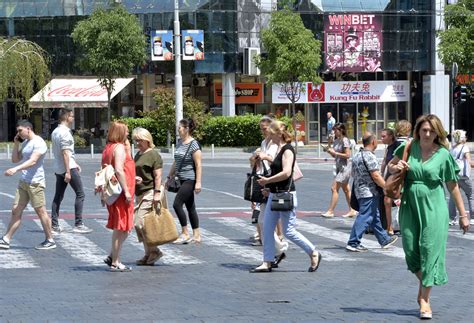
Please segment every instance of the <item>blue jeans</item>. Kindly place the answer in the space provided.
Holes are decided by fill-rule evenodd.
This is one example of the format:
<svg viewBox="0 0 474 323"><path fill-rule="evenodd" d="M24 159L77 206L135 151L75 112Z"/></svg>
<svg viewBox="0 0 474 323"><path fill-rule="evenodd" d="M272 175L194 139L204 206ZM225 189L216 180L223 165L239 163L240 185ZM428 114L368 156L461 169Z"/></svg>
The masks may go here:
<svg viewBox="0 0 474 323"><path fill-rule="evenodd" d="M265 209L263 231L264 229L264 235L263 245L264 253L264 262L270 262L274 261L275 255L275 244L274 233L278 220L281 218L283 232L285 237L300 247L309 255L315 250L315 246L306 238L296 230L296 211L297 203L296 192L292 192L294 200L294 208L290 211L275 211L271 210L271 204L272 194L271 192Z"/></svg>
<svg viewBox="0 0 474 323"><path fill-rule="evenodd" d="M85 195L81 178L78 168L70 169L71 179L69 183L74 191L76 195L75 204L74 203L75 213L75 226L82 224L82 218L83 206ZM64 182L65 177L65 173L61 174L56 174L56 187L55 194L53 199L51 217L52 215L52 225L57 226L59 225L58 221L60 205L64 197L64 193L68 185L69 184Z"/></svg>
<svg viewBox="0 0 474 323"><path fill-rule="evenodd" d="M366 229L371 226L376 237L381 246L385 244L390 240L390 236L387 233L383 228L381 222L379 210L378 208L379 204L379 195L368 198L362 198L358 199L359 205L359 214L356 218L352 228L348 244L354 247L360 245L360 241Z"/></svg>

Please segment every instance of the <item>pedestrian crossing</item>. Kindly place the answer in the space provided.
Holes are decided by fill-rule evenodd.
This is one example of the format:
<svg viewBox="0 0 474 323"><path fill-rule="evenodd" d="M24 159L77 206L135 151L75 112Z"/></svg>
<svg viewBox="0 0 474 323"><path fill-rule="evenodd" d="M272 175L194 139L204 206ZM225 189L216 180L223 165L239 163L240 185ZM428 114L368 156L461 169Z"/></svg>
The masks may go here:
<svg viewBox="0 0 474 323"><path fill-rule="evenodd" d="M170 244L159 246L165 255L159 260L159 264L171 266L182 265L200 265L214 261L216 252L221 261L231 261L236 259L244 264L253 265L262 261L262 247L252 247L247 238L255 233L255 227L249 223L248 218L210 216L203 221L201 230L202 240L201 247L212 252L196 252L192 247ZM60 219L60 224L64 231L54 237L58 248L68 254L79 266L104 267L103 259L109 253L110 239L110 230L105 228L107 220L103 219L88 219L86 224L95 230L89 234L83 234L73 233L73 220L67 220ZM309 218L297 220L297 229L303 233L316 247L323 255L326 262L344 262L365 261L367 256L356 256L343 250L347 242L352 221L339 221L337 226L330 228L320 224L315 223ZM36 239L32 245L28 234L28 243L22 244L26 241L25 234L25 226L30 226L33 221L35 235L42 233L41 223L37 218L32 221L24 221L17 234L11 243L11 248L7 250L0 250L0 269L32 269L46 266L45 262L40 259L45 253L54 253L55 251L39 251L34 249L34 244L43 238ZM388 257L403 260L404 254L400 242L388 249L382 249L373 235L364 235L363 243L374 256ZM127 253L122 256L124 262L133 263L134 259L142 258L143 246L138 240L136 234L133 230L129 237L124 244L124 249L128 248ZM473 233L463 235L456 231L449 231L450 241L454 238L473 241ZM0 218L0 232L5 232L7 218ZM290 247L294 252L303 253L297 246L291 244Z"/></svg>

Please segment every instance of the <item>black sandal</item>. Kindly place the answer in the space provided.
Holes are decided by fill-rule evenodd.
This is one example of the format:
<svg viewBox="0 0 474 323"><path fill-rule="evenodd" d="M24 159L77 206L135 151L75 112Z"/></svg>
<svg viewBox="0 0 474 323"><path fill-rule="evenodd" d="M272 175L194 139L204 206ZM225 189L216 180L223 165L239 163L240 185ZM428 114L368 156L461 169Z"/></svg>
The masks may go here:
<svg viewBox="0 0 474 323"><path fill-rule="evenodd" d="M317 263L315 267L310 266L308 270L308 272L313 272L317 271L318 268L320 264L322 257L322 256L319 251L318 253L317 251L318 259ZM313 257L316 255L311 256Z"/></svg>

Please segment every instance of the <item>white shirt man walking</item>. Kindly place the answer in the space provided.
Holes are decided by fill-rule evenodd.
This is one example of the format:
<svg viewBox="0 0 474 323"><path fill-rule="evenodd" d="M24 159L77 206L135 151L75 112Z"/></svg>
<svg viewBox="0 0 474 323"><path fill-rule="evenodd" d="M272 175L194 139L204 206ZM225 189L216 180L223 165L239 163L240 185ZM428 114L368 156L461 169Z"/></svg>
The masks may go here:
<svg viewBox="0 0 474 323"><path fill-rule="evenodd" d="M47 147L45 141L34 133L32 124L28 121L22 119L16 126L17 133L14 138L14 142L12 156L12 162L20 164L5 171L4 176L12 176L21 170L22 175L17 188L13 206L11 219L5 234L0 240L0 249L9 249L11 240L14 234L21 224L21 219L23 211L30 202L39 218L45 235L45 240L35 248L40 250L53 249L57 247L52 237L51 228L51 222L46 210L45 193L45 177L43 165ZM20 149L20 141L24 141L22 143Z"/></svg>
<svg viewBox="0 0 474 323"><path fill-rule="evenodd" d="M55 167L56 183L55 195L52 204L52 232L58 235L62 230L58 220L60 205L64 197L64 194L68 184L70 184L76 195L74 207L75 211L75 226L72 232L81 233L89 233L93 231L83 224L82 214L83 210L83 205L85 196L80 174L80 168L75 159L74 148L74 139L70 129L74 119L74 112L68 109L61 109L59 113L59 124L52 134L52 148L55 162L54 167Z"/></svg>

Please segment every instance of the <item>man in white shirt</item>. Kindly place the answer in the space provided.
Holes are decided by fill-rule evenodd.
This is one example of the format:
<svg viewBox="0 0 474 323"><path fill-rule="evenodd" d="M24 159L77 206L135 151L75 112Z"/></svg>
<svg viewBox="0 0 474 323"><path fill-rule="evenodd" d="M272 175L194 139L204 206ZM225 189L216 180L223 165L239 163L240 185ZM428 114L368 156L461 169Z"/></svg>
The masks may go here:
<svg viewBox="0 0 474 323"><path fill-rule="evenodd" d="M66 109L61 109L59 113L59 124L52 134L52 147L54 158L54 166L56 178L56 187L55 194L52 205L52 229L53 233L58 234L62 231L58 221L60 205L62 201L68 184L70 184L76 195L74 207L75 209L75 226L72 232L81 233L89 233L93 231L83 224L82 213L84 200L85 196L80 174L80 168L75 159L74 148L74 139L70 129L74 119L74 114L72 110Z"/></svg>
<svg viewBox="0 0 474 323"><path fill-rule="evenodd" d="M14 234L21 224L21 218L24 210L29 203L31 204L39 218L45 234L45 240L35 248L39 250L56 249L56 244L52 237L51 228L51 222L46 210L45 195L45 177L43 165L47 147L45 141L34 133L32 124L28 121L24 120L20 120L16 126L17 133L14 139L12 158L13 163L22 162L18 165L5 171L4 176L12 176L21 170L22 175L17 188L13 206L11 219L5 234L0 240L0 249L9 249L11 240Z"/></svg>
<svg viewBox="0 0 474 323"><path fill-rule="evenodd" d="M336 123L336 121L332 114L332 112L327 112L327 129L328 143L331 144L334 140L334 135L333 128Z"/></svg>

